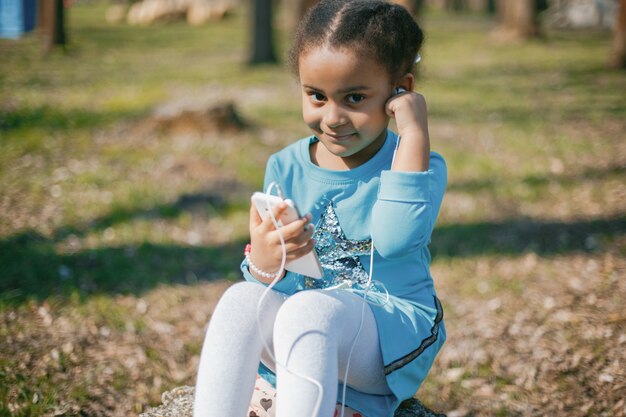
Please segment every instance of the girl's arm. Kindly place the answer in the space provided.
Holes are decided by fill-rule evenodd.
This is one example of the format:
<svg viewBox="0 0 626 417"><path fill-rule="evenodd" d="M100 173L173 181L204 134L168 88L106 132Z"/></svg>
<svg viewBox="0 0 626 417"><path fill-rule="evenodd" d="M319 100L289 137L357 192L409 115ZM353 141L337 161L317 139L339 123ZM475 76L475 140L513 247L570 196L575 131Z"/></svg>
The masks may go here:
<svg viewBox="0 0 626 417"><path fill-rule="evenodd" d="M380 255L388 259L397 259L413 255L419 250L428 244L440 209L447 181L447 173L445 161L439 154L432 152L430 158L428 171L420 172L382 171L378 196L373 208L371 227L376 249Z"/></svg>
<svg viewBox="0 0 626 417"><path fill-rule="evenodd" d="M281 265L282 253L280 238L277 231L269 217L265 220L261 218L251 202L249 227L251 243L251 250L248 257L241 263L241 270L246 280L268 284L272 282L274 278L267 278L255 273L249 264L249 259L257 268L270 273L277 271ZM312 249L313 245L311 237L314 228L309 226L310 216L306 216L301 219L286 225L281 228L285 242L287 254L287 261L297 258ZM274 288L286 294L291 294L298 289L300 284L294 273L284 271L282 276ZM273 157L270 157L267 164L264 185L264 192L272 181L279 181L280 176ZM279 218L286 206L281 206L274 212L275 218Z"/></svg>
<svg viewBox="0 0 626 417"><path fill-rule="evenodd" d="M427 117L427 108L425 99L422 95L412 91L409 91L393 97L388 101L386 109L387 113L396 120L396 125L398 129L398 133L401 139L392 168L395 171L405 171L412 172L427 171L429 167L430 151L430 146Z"/></svg>
<svg viewBox="0 0 626 417"><path fill-rule="evenodd" d="M430 152L425 100L420 94L409 92L392 97L387 104L387 112L396 119L396 123L401 138L391 170L382 172L378 198L373 210L372 229L377 251L385 258L396 259L411 255L428 244L440 209L447 181L447 168L444 160L440 155Z"/></svg>

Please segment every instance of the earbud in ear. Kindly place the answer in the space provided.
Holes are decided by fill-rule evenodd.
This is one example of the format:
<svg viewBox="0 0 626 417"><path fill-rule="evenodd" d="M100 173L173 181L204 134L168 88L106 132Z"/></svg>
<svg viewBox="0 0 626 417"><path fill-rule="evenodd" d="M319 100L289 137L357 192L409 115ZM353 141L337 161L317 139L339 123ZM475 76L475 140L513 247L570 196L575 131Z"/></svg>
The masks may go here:
<svg viewBox="0 0 626 417"><path fill-rule="evenodd" d="M396 95L406 92L406 90L405 89L401 87L398 87L394 89L394 95Z"/></svg>

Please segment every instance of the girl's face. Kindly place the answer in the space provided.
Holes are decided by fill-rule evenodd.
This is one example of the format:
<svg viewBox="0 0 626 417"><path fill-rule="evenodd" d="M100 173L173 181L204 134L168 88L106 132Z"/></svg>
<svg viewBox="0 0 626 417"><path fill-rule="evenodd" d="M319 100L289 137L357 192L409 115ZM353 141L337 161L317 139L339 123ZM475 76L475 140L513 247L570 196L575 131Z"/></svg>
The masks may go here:
<svg viewBox="0 0 626 417"><path fill-rule="evenodd" d="M310 50L299 57L299 71L303 105L302 108L304 121L311 129L323 146L315 145L311 148L312 161L323 167L334 169L349 169L360 165L369 160L384 144L389 118L385 111L385 104L392 94L393 86L387 71L374 60L360 58L348 50L344 49L338 50L323 46Z"/></svg>

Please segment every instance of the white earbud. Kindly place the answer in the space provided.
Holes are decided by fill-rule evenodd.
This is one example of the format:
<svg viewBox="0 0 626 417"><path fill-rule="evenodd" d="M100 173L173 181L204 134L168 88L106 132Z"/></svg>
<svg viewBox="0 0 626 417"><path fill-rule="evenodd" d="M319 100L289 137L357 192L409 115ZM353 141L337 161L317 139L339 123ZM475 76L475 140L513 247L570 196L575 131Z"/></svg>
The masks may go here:
<svg viewBox="0 0 626 417"><path fill-rule="evenodd" d="M406 89L405 89L401 87L398 87L394 89L394 95L396 95L406 92Z"/></svg>

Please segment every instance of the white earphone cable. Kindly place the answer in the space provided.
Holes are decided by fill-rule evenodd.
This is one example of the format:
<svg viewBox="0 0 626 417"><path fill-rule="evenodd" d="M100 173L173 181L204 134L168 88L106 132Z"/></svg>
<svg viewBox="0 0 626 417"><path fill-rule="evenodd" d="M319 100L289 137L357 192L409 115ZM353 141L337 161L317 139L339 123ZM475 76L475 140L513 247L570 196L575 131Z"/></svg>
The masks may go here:
<svg viewBox="0 0 626 417"><path fill-rule="evenodd" d="M283 364L278 361L270 348L261 331L260 314L260 308L263 301L267 295L273 288L279 280L285 271L286 257L286 250L284 237L277 219L276 218L268 199L267 207L272 221L278 233L281 245L282 255L280 267L275 277L262 294L257 304L256 311L256 315L257 327L264 347L267 353L277 366L282 366L287 372L304 379L314 384L318 389L319 394L316 402L313 417L317 416L320 408L324 390L321 383L305 375L297 373L289 369L286 364ZM282 192L276 182L271 182L265 192L269 195L276 186L282 198Z"/></svg>
<svg viewBox="0 0 626 417"><path fill-rule="evenodd" d="M290 373L306 380L312 383L317 387L319 392L312 417L316 417L320 409L324 391L322 384L312 378L295 372L289 369L286 364L282 364L277 361L267 342L263 337L261 330L260 315L260 307L267 294L271 291L285 271L286 257L286 250L284 237L277 219L276 218L268 200L267 207L272 221L278 233L281 245L282 255L280 267L275 277L265 290L259 299L256 309L256 316L257 326L264 348L277 367L281 366ZM358 328L350 349L344 374L342 391L341 410L340 416L344 417L349 369L352 355L363 326L366 303L381 306L386 305L389 301L390 295L383 283L376 281L381 285L385 292L386 296L384 302L381 304L368 300L367 296L372 287L373 282L374 260L374 237L372 232L370 255L370 265L367 283L364 290L360 290L349 288L347 289L356 294L361 293L364 301L362 305L360 321ZM266 194L271 194L272 190L276 187L281 198L284 198L282 191L276 182L271 182L266 189ZM393 166L400 141L400 137L398 136L392 158L391 166ZM329 291L334 288L328 288Z"/></svg>
<svg viewBox="0 0 626 417"><path fill-rule="evenodd" d="M372 287L374 266L374 237L372 232L370 254L370 265L367 284L364 291L356 290L352 290L353 293L358 293L362 292L364 302L362 305L361 317L358 329L353 341L348 357L343 382L341 409L340 417L344 417L345 409L345 404L347 389L347 382L350 363L353 351L355 347L363 325L366 303L377 305L376 303L372 302L367 299L368 294ZM400 141L400 137L398 135L392 158L391 167L395 160ZM384 290L386 295L385 301L380 306L386 305L389 301L389 293L383 283L380 283Z"/></svg>

